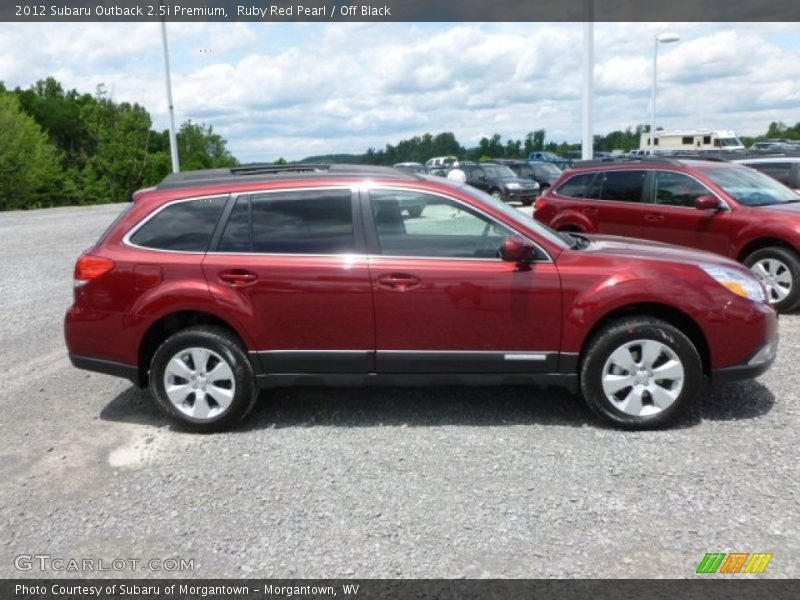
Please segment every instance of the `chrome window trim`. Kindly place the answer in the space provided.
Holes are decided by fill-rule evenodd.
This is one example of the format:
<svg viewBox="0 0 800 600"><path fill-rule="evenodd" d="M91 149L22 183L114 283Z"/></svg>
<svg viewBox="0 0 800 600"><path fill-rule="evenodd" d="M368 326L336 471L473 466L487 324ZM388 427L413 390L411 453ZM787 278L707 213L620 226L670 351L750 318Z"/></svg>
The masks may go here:
<svg viewBox="0 0 800 600"><path fill-rule="evenodd" d="M538 263L554 263L551 255L542 246L525 234L519 232L516 228L498 220L493 216L488 214L483 210L464 201L441 192L405 186L377 184L361 188L369 194L372 190L398 191L422 193L441 197L459 204L482 215L491 222L499 225L526 239L546 257L546 259L531 261L531 264ZM480 258L448 257L393 255L380 254L371 256L401 259L420 259L474 261L506 262L499 258ZM366 200L371 203L371 196Z"/></svg>
<svg viewBox="0 0 800 600"><path fill-rule="evenodd" d="M229 198L234 202L241 196L260 194L299 191L316 191L333 189L350 191L352 193L358 191L357 187L347 184L336 184L332 185L303 187L295 188L286 188L246 191L239 191L222 194L214 194L175 199L164 204L145 217L130 229L123 238L122 243L133 248L157 252L192 255L221 254L244 254L265 255L265 253L227 253L191 251L167 250L138 245L131 242L129 238L150 220L168 207L176 204L204 199L221 198ZM325 254L323 255L307 255L310 256L335 256L339 254ZM274 253L275 255L286 256L287 254Z"/></svg>
<svg viewBox="0 0 800 600"><path fill-rule="evenodd" d="M194 251L172 250L153 248L132 243L130 239L138 230L168 207L182 203L206 199L222 198L227 200L231 194L220 194L216 194L206 195L177 199L167 202L145 217L132 227L125 235L121 241L124 245L142 250L172 254L195 255L205 255L206 251Z"/></svg>
<svg viewBox="0 0 800 600"><path fill-rule="evenodd" d="M550 253L527 235L521 233L513 227L501 222L484 211L450 195L422 188L399 186L368 185L338 184L334 185L243 191L221 194L203 195L177 199L167 202L135 224L125 235L122 241L124 245L142 250L171 254L194 255L301 257L318 258L322 257L363 259L368 260L375 258L401 259L506 262L498 258L476 258L419 256L349 253L320 254L316 253L284 253L197 251L167 250L143 246L132 243L130 239L140 228L166 208L176 204L205 199L220 198L228 198L234 202L241 196L275 193L332 190L347 190L351 192L368 191L375 189L410 192L425 193L441 197L458 203L479 213L489 220L506 228L530 241L546 258L534 261L530 264L545 263L554 263Z"/></svg>

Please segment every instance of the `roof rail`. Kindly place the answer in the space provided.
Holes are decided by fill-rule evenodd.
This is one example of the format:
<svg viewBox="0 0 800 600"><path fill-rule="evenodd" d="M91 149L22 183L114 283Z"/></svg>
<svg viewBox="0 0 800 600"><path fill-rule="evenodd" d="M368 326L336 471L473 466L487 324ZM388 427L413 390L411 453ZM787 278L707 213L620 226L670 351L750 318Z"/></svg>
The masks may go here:
<svg viewBox="0 0 800 600"><path fill-rule="evenodd" d="M582 161L575 161L572 166L575 168L605 166L619 164L664 164L678 166L683 166L685 160L691 160L721 162L726 162L728 159L718 156L708 156L698 153L675 153L667 155L653 155L610 157L606 158Z"/></svg>
<svg viewBox="0 0 800 600"><path fill-rule="evenodd" d="M222 184L316 177L357 177L364 176L389 177L397 179L418 180L423 179L416 174L391 167L366 165L342 164L308 164L298 163L282 165L256 163L252 164L225 168L180 172L167 175L155 188L159 190L185 188Z"/></svg>

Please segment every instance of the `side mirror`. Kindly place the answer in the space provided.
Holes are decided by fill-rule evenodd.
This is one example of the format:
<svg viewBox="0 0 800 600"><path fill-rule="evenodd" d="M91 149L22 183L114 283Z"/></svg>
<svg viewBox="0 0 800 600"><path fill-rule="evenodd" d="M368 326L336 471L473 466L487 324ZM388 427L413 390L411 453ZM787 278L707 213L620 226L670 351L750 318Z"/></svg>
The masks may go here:
<svg viewBox="0 0 800 600"><path fill-rule="evenodd" d="M705 195L699 197L695 199L695 208L702 210L719 210L723 207L720 201L717 197L710 195Z"/></svg>
<svg viewBox="0 0 800 600"><path fill-rule="evenodd" d="M506 237L501 248L501 257L504 262L526 263L530 261L534 253L534 246L529 240L517 235Z"/></svg>

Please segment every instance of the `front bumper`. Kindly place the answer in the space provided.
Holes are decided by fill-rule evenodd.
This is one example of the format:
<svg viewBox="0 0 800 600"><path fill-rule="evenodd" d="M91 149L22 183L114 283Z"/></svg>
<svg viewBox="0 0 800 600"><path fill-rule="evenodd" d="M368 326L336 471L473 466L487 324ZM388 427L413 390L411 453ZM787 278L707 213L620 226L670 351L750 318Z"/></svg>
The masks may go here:
<svg viewBox="0 0 800 600"><path fill-rule="evenodd" d="M538 198L540 191L539 187L535 189L504 189L505 195L508 199L519 200L534 200Z"/></svg>
<svg viewBox="0 0 800 600"><path fill-rule="evenodd" d="M774 337L761 346L750 358L746 363L712 370L711 375L713 380L731 381L755 378L766 372L772 365L777 355L778 341L778 337Z"/></svg>

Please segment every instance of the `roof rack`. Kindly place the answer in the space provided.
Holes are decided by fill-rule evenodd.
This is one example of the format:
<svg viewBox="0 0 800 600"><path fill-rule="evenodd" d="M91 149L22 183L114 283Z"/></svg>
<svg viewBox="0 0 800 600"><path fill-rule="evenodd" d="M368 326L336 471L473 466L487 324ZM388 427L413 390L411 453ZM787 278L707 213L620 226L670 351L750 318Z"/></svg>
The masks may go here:
<svg viewBox="0 0 800 600"><path fill-rule="evenodd" d="M281 165L258 163L227 168L211 169L173 173L165 177L155 188L159 190L197 187L208 185L238 183L248 183L262 181L323 177L361 177L365 176L390 177L395 179L422 180L417 174L391 167L347 164L306 164L300 163Z"/></svg>

